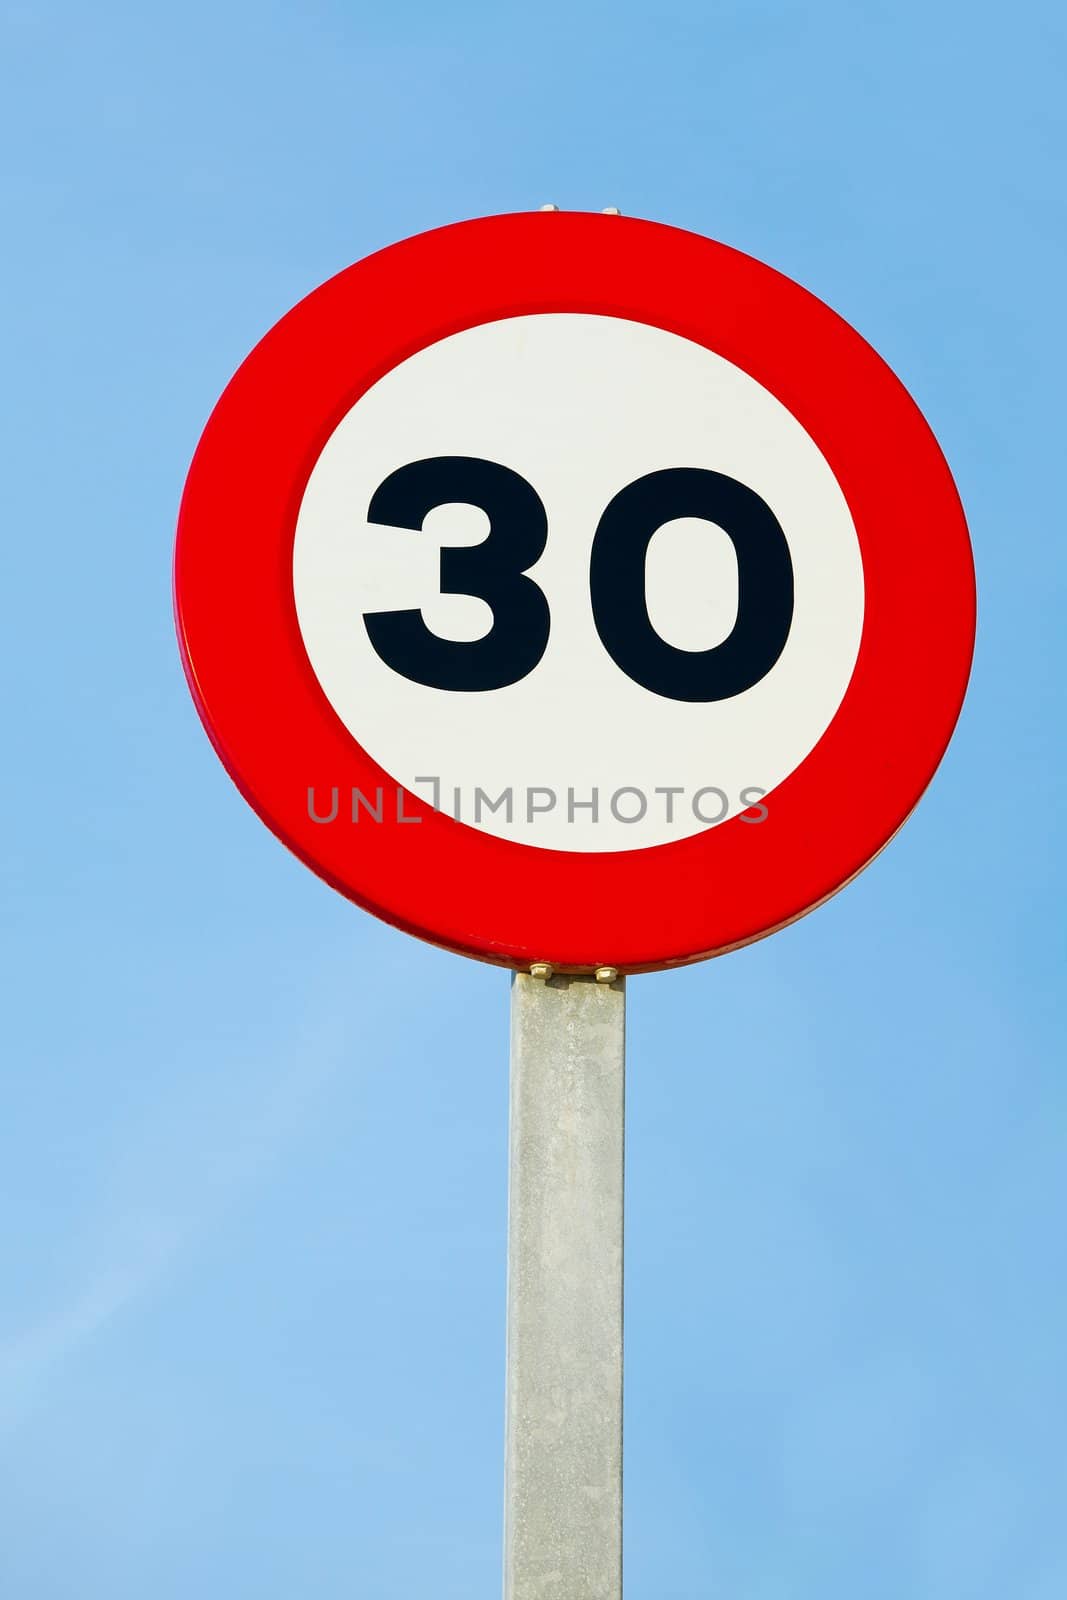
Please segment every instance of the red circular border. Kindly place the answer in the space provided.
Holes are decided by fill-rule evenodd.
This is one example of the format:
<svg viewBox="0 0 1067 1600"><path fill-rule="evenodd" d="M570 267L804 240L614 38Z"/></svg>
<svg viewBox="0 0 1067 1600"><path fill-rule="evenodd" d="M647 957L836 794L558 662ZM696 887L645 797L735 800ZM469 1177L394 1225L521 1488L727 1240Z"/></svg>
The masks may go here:
<svg viewBox="0 0 1067 1600"><path fill-rule="evenodd" d="M881 358L825 304L776 271L726 246L657 223L586 213L519 213L457 224L405 240L348 268L309 295L272 329L244 362L217 404L194 456L180 510L174 572L177 629L188 682L212 742L242 794L283 842L338 891L402 929L461 953L513 967L543 959L577 972L608 964L628 973L677 965L745 944L793 920L833 894L875 856L917 804L949 741L966 689L975 629L974 575L965 519L948 467L918 408ZM310 472L332 431L362 393L394 366L438 339L487 321L529 313L608 314L654 325L706 346L745 370L778 397L816 440L847 499L859 538L865 582L865 616L857 664L842 704L814 751L773 793L769 818L757 826L734 820L682 841L629 852L582 854L529 847L474 830L408 796L404 806L422 825L315 823L308 818L307 790L395 788L395 783L347 733L313 674L298 627L291 581L296 516Z"/></svg>

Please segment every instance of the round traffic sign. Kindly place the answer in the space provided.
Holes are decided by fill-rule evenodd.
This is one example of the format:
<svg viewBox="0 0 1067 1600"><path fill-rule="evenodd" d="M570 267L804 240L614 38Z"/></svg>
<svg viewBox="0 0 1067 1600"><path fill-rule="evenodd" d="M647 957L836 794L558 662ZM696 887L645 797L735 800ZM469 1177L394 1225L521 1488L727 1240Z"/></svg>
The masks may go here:
<svg viewBox="0 0 1067 1600"><path fill-rule="evenodd" d="M974 638L974 575L963 512L942 454L914 402L875 352L828 307L776 271L718 243L661 225L614 216L536 211L457 224L394 245L342 272L286 314L249 356L215 407L191 467L180 513L174 575L178 629L189 685L215 747L241 791L281 840L334 887L393 924L458 951L507 965L645 971L723 952L784 926L834 893L879 851L919 800L949 740L965 690Z"/></svg>

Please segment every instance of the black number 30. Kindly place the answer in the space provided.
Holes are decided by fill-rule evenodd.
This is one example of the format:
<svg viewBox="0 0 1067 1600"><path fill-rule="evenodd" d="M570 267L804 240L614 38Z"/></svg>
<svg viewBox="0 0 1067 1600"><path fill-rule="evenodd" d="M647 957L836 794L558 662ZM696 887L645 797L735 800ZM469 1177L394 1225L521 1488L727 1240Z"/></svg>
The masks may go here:
<svg viewBox="0 0 1067 1600"><path fill-rule="evenodd" d="M607 505L594 536L590 564L590 597L598 637L621 670L650 692L682 702L710 702L734 697L758 683L776 663L788 638L794 607L793 569L786 538L772 510L754 490L721 473L697 468L674 468L647 474L627 486ZM457 503L479 507L489 517L490 533L479 545L441 549L441 592L474 596L488 603L494 618L488 634L472 643L442 639L428 628L419 609L368 613L363 617L373 649L389 667L411 680L435 688L475 692L507 687L529 674L544 655L550 632L550 612L544 593L526 573L544 551L548 535L547 515L538 494L522 476L499 464L473 457L443 456L413 462L392 473L373 494L368 513L369 522L419 531L430 509ZM700 518L721 527L733 543L738 567L738 609L734 627L725 641L703 652L670 646L654 629L647 610L644 563L653 534L665 523L684 517Z"/></svg>

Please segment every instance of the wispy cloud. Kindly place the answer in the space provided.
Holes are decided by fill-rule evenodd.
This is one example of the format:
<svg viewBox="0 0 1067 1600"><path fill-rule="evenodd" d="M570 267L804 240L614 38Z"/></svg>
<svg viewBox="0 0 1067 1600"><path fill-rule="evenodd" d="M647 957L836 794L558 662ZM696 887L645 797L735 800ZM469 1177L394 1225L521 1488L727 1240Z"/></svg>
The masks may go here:
<svg viewBox="0 0 1067 1600"><path fill-rule="evenodd" d="M39 1400L48 1379L141 1297L158 1286L179 1259L225 1216L299 1137L324 1089L345 1056L345 1032L335 1004L330 1008L306 1007L309 1020L276 1050L273 1062L228 1061L206 1075L202 1060L194 1072L182 1072L178 1061L166 1080L178 1086L176 1094L154 1102L148 1115L122 1134L123 1157L116 1167L99 1175L100 1208L80 1251L81 1259L61 1293L57 1309L0 1342L0 1431L15 1428Z"/></svg>

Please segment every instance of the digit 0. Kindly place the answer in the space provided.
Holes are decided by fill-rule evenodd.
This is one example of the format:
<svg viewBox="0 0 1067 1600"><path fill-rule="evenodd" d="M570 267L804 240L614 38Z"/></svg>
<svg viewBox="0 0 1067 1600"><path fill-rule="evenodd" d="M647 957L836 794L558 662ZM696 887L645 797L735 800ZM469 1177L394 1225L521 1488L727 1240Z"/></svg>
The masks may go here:
<svg viewBox="0 0 1067 1600"><path fill-rule="evenodd" d="M792 622L794 602L793 568L785 535L769 506L756 492L731 477L705 469L675 468L650 473L627 486L608 505L598 525L591 552L590 589L594 619L601 641L622 671L651 692L683 702L708 702L731 698L754 686L772 669L784 648ZM653 535L664 523L681 518L698 518L720 526L733 543L738 568L738 606L736 622L729 636L715 647L695 652L672 647L655 630L648 615L645 579L646 554Z"/></svg>

